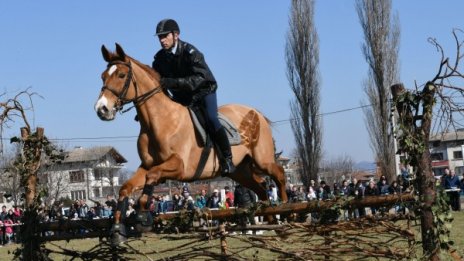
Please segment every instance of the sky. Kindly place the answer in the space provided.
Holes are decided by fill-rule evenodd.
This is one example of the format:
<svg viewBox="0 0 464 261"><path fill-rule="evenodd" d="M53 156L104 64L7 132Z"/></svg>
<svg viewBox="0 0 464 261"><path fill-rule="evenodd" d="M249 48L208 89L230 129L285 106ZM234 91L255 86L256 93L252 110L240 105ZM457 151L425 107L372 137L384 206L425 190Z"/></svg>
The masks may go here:
<svg viewBox="0 0 464 261"><path fill-rule="evenodd" d="M294 148L294 139L290 124L290 102L293 98L286 75L285 48L290 2L285 0L225 1L201 0L158 1L148 0L132 1L108 0L92 1L31 1L0 1L0 95L0 102L27 88L43 97L34 96L34 111L28 115L34 127L44 127L47 137L68 148L112 145L128 160L126 167L134 171L140 163L136 148L139 125L134 120L135 110L117 116L113 122L103 122L95 115L94 106L102 84L100 75L107 68L100 51L102 45L114 50L114 42L120 43L127 54L146 64L151 64L154 54L161 47L154 35L156 24L162 19L173 18L179 23L182 39L193 44L202 52L219 85L218 104L239 103L254 107L275 122L273 129L277 150L283 150L284 155L291 156ZM361 87L367 76L368 68L361 51L363 37L353 0L318 0L315 5L315 23L319 38L320 50L321 107L323 127L323 156L328 159L348 154L356 162L374 160L361 109L332 113L360 106L365 97ZM430 37L436 38L451 56L455 50L452 28L464 28L462 16L464 0L433 1L429 0L393 0L393 11L399 18L401 34L399 60L401 80L408 89L434 78L441 58L435 48L426 40ZM3 137L18 136L21 123L17 121L4 130Z"/></svg>

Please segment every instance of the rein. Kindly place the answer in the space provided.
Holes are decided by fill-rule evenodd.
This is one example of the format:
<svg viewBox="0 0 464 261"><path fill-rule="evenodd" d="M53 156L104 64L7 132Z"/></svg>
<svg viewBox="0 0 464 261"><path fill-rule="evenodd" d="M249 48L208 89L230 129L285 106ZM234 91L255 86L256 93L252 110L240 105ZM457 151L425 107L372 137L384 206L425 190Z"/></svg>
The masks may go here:
<svg viewBox="0 0 464 261"><path fill-rule="evenodd" d="M116 61L108 64L108 67L111 67L112 65L121 64L127 66L129 69L126 80L122 89L121 93L119 93L109 86L105 85L102 87L101 91L108 90L118 98L115 108L115 110L120 112L122 114L129 111L136 106L146 101L152 96L157 93L162 91L161 86L156 87L145 93L139 96L138 95L138 90L136 81L133 78L133 73L132 66L130 62L126 63L121 61ZM135 90L135 98L131 99L126 99L125 95L126 97L131 82L133 83ZM123 106L132 102L135 104L127 109L123 110Z"/></svg>

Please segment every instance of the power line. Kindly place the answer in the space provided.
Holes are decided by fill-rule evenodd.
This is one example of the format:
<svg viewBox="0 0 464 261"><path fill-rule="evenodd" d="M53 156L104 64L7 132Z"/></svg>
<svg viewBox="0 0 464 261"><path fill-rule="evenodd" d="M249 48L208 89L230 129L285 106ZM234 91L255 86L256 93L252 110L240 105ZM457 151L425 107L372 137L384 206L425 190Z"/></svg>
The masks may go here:
<svg viewBox="0 0 464 261"><path fill-rule="evenodd" d="M370 105L363 105L361 106L344 109L339 110L330 112L322 113L318 114L317 117L321 117L336 114L351 111L361 109L372 106L372 104L368 104ZM294 118L290 118L292 119L288 119L275 121L271 122L274 124L285 123L295 120Z"/></svg>
<svg viewBox="0 0 464 261"><path fill-rule="evenodd" d="M131 141L139 137L137 136L102 136L100 137L83 137L61 138L49 138L50 141L62 142L66 141L83 142L95 142L110 141L119 142ZM320 117L336 114L347 112L373 106L370 104L368 105L364 105L340 110L318 114L317 116ZM277 120L272 122L274 124L285 124L296 119L290 118L292 119ZM1 138L5 141L8 141L12 138Z"/></svg>

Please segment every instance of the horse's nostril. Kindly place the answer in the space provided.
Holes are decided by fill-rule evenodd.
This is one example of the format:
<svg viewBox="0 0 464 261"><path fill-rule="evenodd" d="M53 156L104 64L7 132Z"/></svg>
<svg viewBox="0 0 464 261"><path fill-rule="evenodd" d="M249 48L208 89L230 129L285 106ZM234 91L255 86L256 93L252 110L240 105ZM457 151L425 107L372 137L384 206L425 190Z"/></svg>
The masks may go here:
<svg viewBox="0 0 464 261"><path fill-rule="evenodd" d="M107 107L106 106L102 106L100 109L101 112L103 113L107 113L109 111Z"/></svg>

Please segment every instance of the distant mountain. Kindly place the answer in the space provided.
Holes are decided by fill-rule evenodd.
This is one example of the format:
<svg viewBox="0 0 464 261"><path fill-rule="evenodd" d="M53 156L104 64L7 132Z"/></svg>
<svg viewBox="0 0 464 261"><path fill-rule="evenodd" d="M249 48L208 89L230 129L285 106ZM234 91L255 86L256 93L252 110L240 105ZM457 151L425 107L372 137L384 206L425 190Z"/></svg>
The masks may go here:
<svg viewBox="0 0 464 261"><path fill-rule="evenodd" d="M362 161L357 163L353 166L354 170L365 171L371 171L376 169L376 163L374 162Z"/></svg>

